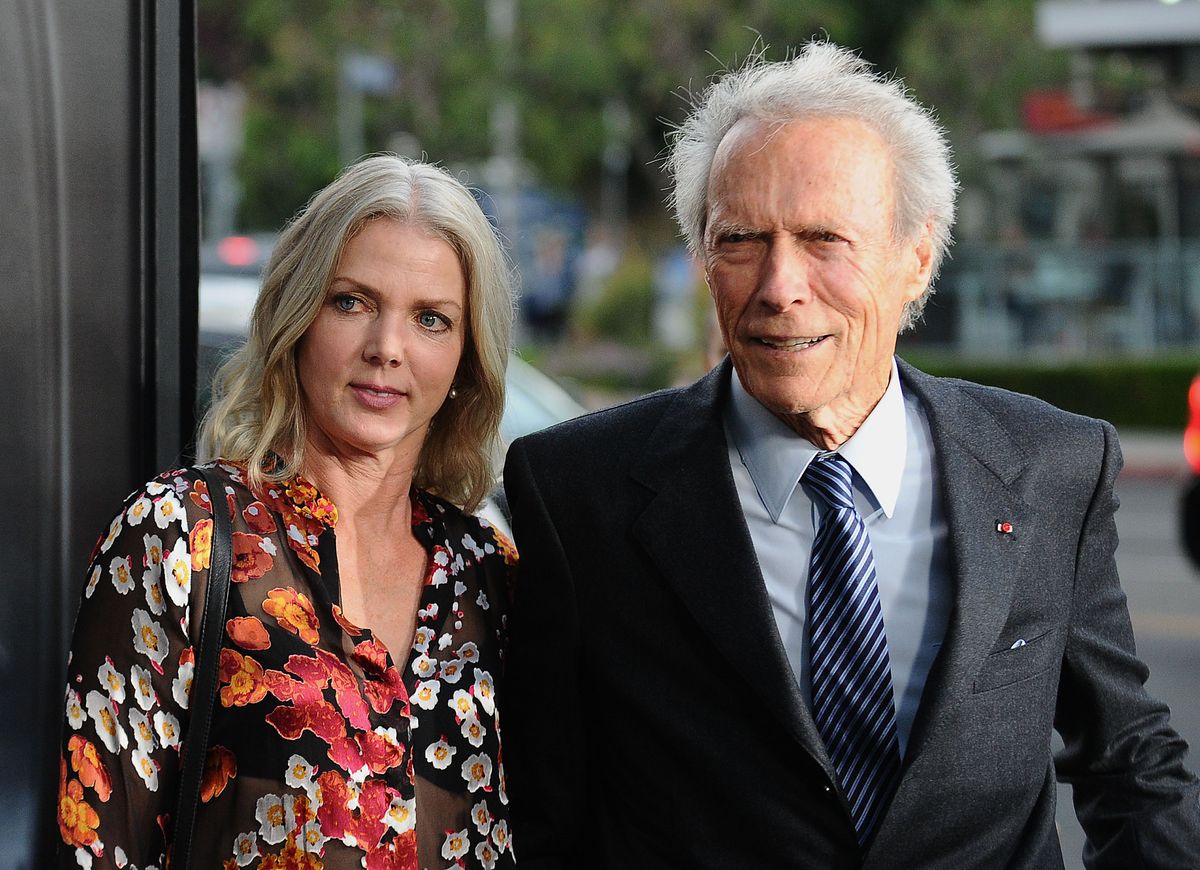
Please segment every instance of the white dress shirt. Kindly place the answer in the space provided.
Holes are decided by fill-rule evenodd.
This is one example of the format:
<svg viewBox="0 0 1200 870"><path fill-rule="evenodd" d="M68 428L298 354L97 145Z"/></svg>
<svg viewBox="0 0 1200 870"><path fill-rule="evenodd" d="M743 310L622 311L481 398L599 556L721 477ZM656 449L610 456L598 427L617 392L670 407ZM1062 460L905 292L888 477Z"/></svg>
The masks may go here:
<svg viewBox="0 0 1200 870"><path fill-rule="evenodd" d="M926 678L943 640L954 598L949 571L947 533L937 482L934 445L926 416L915 397L905 397L894 360L887 392L852 437L836 450L854 469L854 497L872 545L892 673L900 750L904 755ZM822 451L800 436L748 394L735 373L724 419L733 476L782 641L802 693L811 706L811 694L807 613L809 560L823 505L804 484L797 486L811 459Z"/></svg>

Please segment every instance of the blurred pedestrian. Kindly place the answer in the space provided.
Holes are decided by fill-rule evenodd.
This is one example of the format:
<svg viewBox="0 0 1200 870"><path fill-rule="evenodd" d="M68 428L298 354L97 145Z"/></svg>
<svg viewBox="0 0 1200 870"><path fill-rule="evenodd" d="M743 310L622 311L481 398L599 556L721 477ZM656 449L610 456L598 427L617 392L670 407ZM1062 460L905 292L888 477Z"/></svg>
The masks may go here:
<svg viewBox="0 0 1200 870"><path fill-rule="evenodd" d="M956 186L949 150L938 124L905 90L842 48L816 41L781 63L754 61L714 82L676 137L669 157L676 213L693 250L702 257L729 358L692 387L659 393L513 442L504 474L522 561L514 609L505 720L516 829L523 868L739 867L1046 868L1063 866L1055 822L1056 778L1072 783L1090 867L1200 868L1200 785L1183 763L1187 747L1170 726L1168 708L1148 695L1115 565L1114 483L1122 461L1113 428L1022 395L924 374L894 357L896 335L917 322L950 238ZM1054 729L1065 747L1052 757Z"/></svg>
<svg viewBox="0 0 1200 870"><path fill-rule="evenodd" d="M440 168L380 155L355 164L313 198L282 234L266 272L246 345L218 372L213 402L199 433L203 467L165 472L130 495L94 551L70 653L58 810L63 866L160 868L189 846L192 867L394 868L512 866L497 704L513 548L489 527L468 513L492 486L513 307L507 263L485 216L465 187ZM222 547L233 556L224 621L209 627L205 596ZM197 752L206 762L193 807L180 793L181 768ZM205 708L192 691L211 667L219 687L206 738ZM219 660L204 661L201 643L210 629L219 633ZM175 834L194 809L194 837ZM227 512L233 530L227 539L214 521Z"/></svg>

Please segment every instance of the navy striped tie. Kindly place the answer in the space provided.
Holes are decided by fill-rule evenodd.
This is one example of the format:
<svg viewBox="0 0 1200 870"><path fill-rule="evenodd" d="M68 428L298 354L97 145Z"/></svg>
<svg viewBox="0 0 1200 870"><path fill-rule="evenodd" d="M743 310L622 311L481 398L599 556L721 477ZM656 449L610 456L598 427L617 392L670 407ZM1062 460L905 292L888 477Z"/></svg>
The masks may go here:
<svg viewBox="0 0 1200 870"><path fill-rule="evenodd" d="M860 845L867 841L899 782L900 763L890 662L879 599L874 558L866 528L852 500L852 469L841 456L833 454L816 456L803 477L829 507L820 522L812 551L809 585L810 654L813 714L850 806Z"/></svg>

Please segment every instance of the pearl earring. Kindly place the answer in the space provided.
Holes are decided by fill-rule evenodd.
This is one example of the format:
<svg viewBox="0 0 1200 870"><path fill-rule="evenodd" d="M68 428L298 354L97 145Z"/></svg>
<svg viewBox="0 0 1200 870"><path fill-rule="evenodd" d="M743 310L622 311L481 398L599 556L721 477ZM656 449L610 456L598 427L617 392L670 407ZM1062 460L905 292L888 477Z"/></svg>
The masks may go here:
<svg viewBox="0 0 1200 870"><path fill-rule="evenodd" d="M452 385L449 390L448 394L448 398L452 400L457 398L458 392L456 387Z"/></svg>

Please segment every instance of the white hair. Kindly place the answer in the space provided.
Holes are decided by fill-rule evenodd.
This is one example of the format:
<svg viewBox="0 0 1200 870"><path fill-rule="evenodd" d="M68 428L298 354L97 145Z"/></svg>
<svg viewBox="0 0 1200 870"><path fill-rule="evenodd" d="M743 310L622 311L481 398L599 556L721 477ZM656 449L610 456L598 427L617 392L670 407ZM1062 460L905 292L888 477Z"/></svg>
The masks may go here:
<svg viewBox="0 0 1200 870"><path fill-rule="evenodd" d="M894 165L895 212L893 216L893 238L915 238L927 224L931 227L932 254L930 284L919 298L907 304L900 324L901 332L916 323L932 290L932 283L949 248L958 185L945 133L930 111L915 101L900 80L875 73L868 63L852 52L825 40L807 43L788 61L766 62L759 53L748 58L745 64L713 81L694 104L692 113L672 135L666 165L674 181L671 204L691 252L703 256L703 241L708 211L707 192L715 154L724 136L742 118L784 123L814 116L841 117L859 121L877 132L889 149Z"/></svg>

